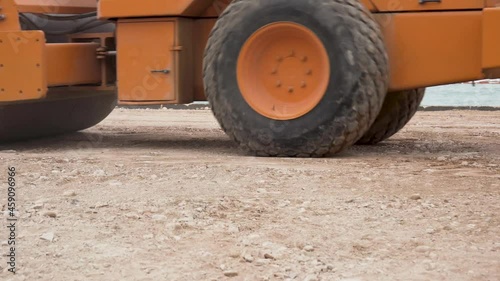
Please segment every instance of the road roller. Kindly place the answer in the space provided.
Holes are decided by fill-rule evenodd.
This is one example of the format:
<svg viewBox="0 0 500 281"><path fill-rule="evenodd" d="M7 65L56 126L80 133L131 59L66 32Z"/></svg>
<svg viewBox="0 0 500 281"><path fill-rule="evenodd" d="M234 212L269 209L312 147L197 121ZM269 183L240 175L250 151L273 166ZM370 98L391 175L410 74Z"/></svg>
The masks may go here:
<svg viewBox="0 0 500 281"><path fill-rule="evenodd" d="M500 78L500 0L174 0L0 0L0 142L6 143L79 131L94 126L104 119L117 105L152 106L208 101L215 117L229 137L250 154L262 156L297 157L319 157L338 153L354 145L376 144L387 139L404 127L416 112L424 96L426 87L484 79Z"/></svg>

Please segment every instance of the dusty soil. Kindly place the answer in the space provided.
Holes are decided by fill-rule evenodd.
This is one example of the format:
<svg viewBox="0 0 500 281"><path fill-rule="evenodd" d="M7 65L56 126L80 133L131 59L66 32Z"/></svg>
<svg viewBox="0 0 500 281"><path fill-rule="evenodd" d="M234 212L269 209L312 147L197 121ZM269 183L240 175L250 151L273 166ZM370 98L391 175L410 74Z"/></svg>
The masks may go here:
<svg viewBox="0 0 500 281"><path fill-rule="evenodd" d="M2 169L1 207L5 210L6 181L4 177L8 165L17 167L19 216L18 229L18 274L13 277L6 269L6 261L1 261L0 280L342 280L346 281L397 280L500 280L500 111L487 112L467 111L419 112L407 128L387 142L374 147L355 147L335 158L307 159L256 158L239 151L220 129L209 111L143 110L118 109L99 126L81 133L0 147L0 161ZM2 254L6 253L6 221L1 219Z"/></svg>

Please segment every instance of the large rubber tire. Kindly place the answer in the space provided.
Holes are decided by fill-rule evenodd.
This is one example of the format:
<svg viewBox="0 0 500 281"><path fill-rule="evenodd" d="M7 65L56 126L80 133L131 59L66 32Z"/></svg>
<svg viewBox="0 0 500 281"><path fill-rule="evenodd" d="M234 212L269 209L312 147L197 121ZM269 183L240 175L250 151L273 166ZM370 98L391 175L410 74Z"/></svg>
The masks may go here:
<svg viewBox="0 0 500 281"><path fill-rule="evenodd" d="M76 91L66 90L63 88L49 91L47 99L14 103L0 104L0 142L8 142L56 135L84 130L97 124L109 115L116 106L117 96L115 92Z"/></svg>
<svg viewBox="0 0 500 281"><path fill-rule="evenodd" d="M394 92L387 94L387 95L382 108L376 120L372 126L357 143L358 144L367 145L376 144L389 138L398 132L410 121L417 111L425 95L425 88L424 88L405 91Z"/></svg>
<svg viewBox="0 0 500 281"><path fill-rule="evenodd" d="M365 7L355 0L320 0L314 1L292 0L237 0L232 2L220 17L211 33L205 53L204 64L204 79L205 91L215 116L225 132L243 148L260 156L283 156L314 157L337 153L354 144L368 129L374 121L379 112L386 94L388 85L388 59L379 27ZM249 106L242 96L237 79L237 65L239 53L248 38L258 30L269 24L283 21L301 24L315 33L325 46L330 60L331 72L329 84L325 95L316 107L305 115L296 119L283 121L270 119L259 114Z"/></svg>

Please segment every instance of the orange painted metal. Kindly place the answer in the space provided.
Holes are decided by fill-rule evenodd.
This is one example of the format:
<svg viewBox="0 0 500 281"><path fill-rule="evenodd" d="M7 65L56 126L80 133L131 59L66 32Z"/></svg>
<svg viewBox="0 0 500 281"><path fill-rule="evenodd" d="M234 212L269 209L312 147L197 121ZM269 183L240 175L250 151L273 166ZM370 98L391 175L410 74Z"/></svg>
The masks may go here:
<svg viewBox="0 0 500 281"><path fill-rule="evenodd" d="M500 7L500 0L486 0L485 3L485 7Z"/></svg>
<svg viewBox="0 0 500 281"><path fill-rule="evenodd" d="M485 4L485 0L442 0L439 2L433 2L421 3L417 0L370 0L372 3L376 11L383 12L397 11L401 12L406 11L425 11L448 10L465 10L480 9L484 8ZM364 5L368 5L366 0Z"/></svg>
<svg viewBox="0 0 500 281"><path fill-rule="evenodd" d="M0 102L15 101L38 99L45 97L47 89L46 71L44 71L45 63L43 54L45 45L43 32L39 31L11 31L7 32L0 32Z"/></svg>
<svg viewBox="0 0 500 281"><path fill-rule="evenodd" d="M391 72L390 87L392 91L467 81L483 78L482 67L482 11L472 12L446 12L424 13L401 13L375 14L376 18L382 25L390 60Z"/></svg>
<svg viewBox="0 0 500 281"><path fill-rule="evenodd" d="M0 31L20 31L21 29L19 21L19 17L18 13L17 8L13 0L0 0Z"/></svg>
<svg viewBox="0 0 500 281"><path fill-rule="evenodd" d="M214 0L176 0L172 1L164 0L144 0L140 1L134 0L100 0L98 4L99 16L101 18L120 18L141 17L164 16L198 16L206 10L211 4L212 6Z"/></svg>
<svg viewBox="0 0 500 281"><path fill-rule="evenodd" d="M487 8L483 10L483 32L482 41L483 39L482 62L483 68L495 68L500 67L500 7L498 8Z"/></svg>
<svg viewBox="0 0 500 281"><path fill-rule="evenodd" d="M303 116L316 107L323 97L329 84L330 74L329 56L321 40L309 29L304 26L291 22L276 22L263 27L254 33L247 41L241 50L237 65L237 79L240 90L244 98L253 109L262 115L275 120L290 120Z"/></svg>
<svg viewBox="0 0 500 281"><path fill-rule="evenodd" d="M160 103L172 103L191 102L193 98L193 77L192 38L192 20L175 18L139 20L123 20L118 22L117 31L117 39L118 89L120 102L141 102L156 101Z"/></svg>
<svg viewBox="0 0 500 281"><path fill-rule="evenodd" d="M106 32L104 33L82 33L70 35L70 42L75 43L95 42L95 41L99 42L99 46L97 52L97 58L99 59L101 67L101 79L100 86L97 88L100 90L114 90L116 81L116 61L114 57L110 57L102 54L102 52L110 51L110 49L115 50L115 34L111 32Z"/></svg>
<svg viewBox="0 0 500 281"><path fill-rule="evenodd" d="M36 0L15 0L19 12L24 13L39 13L62 14L75 14L91 12L96 11L97 7L96 0L42 0L44 1Z"/></svg>
<svg viewBox="0 0 500 281"><path fill-rule="evenodd" d="M119 100L124 101L170 101L175 99L174 78L174 55L171 50L174 46L174 39L175 23L172 21L156 22L119 22L117 29L117 58Z"/></svg>
<svg viewBox="0 0 500 281"><path fill-rule="evenodd" d="M96 51L99 46L97 43L71 43L67 44L47 44L45 50L45 55L47 80L48 86L64 86L88 84L100 85L101 81L101 71L100 62L97 58Z"/></svg>

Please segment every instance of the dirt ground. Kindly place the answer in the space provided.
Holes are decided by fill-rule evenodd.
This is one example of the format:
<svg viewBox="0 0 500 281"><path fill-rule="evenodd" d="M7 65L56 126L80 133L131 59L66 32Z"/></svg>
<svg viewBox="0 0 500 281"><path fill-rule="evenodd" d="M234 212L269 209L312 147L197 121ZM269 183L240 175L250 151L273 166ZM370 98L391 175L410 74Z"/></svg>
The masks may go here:
<svg viewBox="0 0 500 281"><path fill-rule="evenodd" d="M500 112L460 111L419 112L408 127L387 142L373 147L357 146L334 158L306 159L257 158L239 151L221 130L209 110L143 110L117 109L109 118L95 128L76 134L0 147L1 179L1 206L4 211L1 226L2 255L6 253L6 170L9 165L17 168L19 214L17 248L18 273L14 276L7 272L6 257L1 257L0 280L330 280L357 281L388 280L500 280Z"/></svg>

